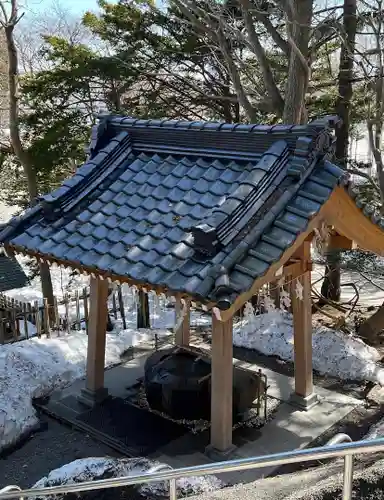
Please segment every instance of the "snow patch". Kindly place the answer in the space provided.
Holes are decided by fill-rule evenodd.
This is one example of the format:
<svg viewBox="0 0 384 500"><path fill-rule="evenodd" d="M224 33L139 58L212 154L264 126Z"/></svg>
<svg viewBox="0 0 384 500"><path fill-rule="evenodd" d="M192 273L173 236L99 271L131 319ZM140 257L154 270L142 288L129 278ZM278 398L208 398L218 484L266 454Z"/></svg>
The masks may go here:
<svg viewBox="0 0 384 500"><path fill-rule="evenodd" d="M381 420L376 424L369 429L368 433L364 436L363 440L373 440L377 439L382 438L384 437L384 420Z"/></svg>
<svg viewBox="0 0 384 500"><path fill-rule="evenodd" d="M86 372L87 344L87 335L83 332L73 332L68 335L47 339L34 338L11 344L1 346L0 355L0 450L15 443L23 436L34 430L38 423L37 415L31 403L34 398L47 396L57 389L66 387L76 380L84 377ZM141 342L153 340L154 330L139 330L127 329L118 333L114 332L107 334L106 347L105 366L109 367L120 363L122 354L129 348L137 345ZM161 337L169 335L169 331L159 329L156 333Z"/></svg>
<svg viewBox="0 0 384 500"><path fill-rule="evenodd" d="M322 374L332 376L346 380L368 380L384 385L384 368L378 364L381 358L379 352L374 348L367 345L359 338L325 327L316 327L313 331L313 368ZM237 346L256 350L266 355L274 355L284 360L293 361L293 326L292 315L279 309L261 315L248 317L234 326L233 343Z"/></svg>
<svg viewBox="0 0 384 500"><path fill-rule="evenodd" d="M145 458L129 458L91 457L76 460L50 472L47 476L38 481L33 487L34 489L67 484L72 484L109 478L115 478L153 473L171 469L169 465ZM219 490L224 486L223 482L214 476L193 477L176 480L178 496L183 496ZM168 496L169 487L167 482L158 482L135 485L129 487L145 498L164 498ZM114 488L95 492L81 493L82 499L91 494L93 498L107 498L109 493L111 498L115 498ZM47 500L65 498L62 495L43 497Z"/></svg>
<svg viewBox="0 0 384 500"><path fill-rule="evenodd" d="M371 426L368 432L363 438L363 440L373 440L377 439L384 438L384 418L380 420L375 424Z"/></svg>

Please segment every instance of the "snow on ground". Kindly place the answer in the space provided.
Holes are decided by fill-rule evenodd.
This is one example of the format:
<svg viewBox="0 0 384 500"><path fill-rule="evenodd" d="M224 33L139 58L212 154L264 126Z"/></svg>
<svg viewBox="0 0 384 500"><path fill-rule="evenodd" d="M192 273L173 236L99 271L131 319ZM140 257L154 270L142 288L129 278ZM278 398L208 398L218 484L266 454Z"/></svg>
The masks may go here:
<svg viewBox="0 0 384 500"><path fill-rule="evenodd" d="M17 206L10 206L0 201L0 223L5 223L9 221L11 217L17 213L19 209Z"/></svg>
<svg viewBox="0 0 384 500"><path fill-rule="evenodd" d="M33 487L34 489L38 488L54 486L61 484L71 484L115 477L131 476L158 472L171 469L169 465L145 458L122 458L122 459L106 457L89 457L91 458L79 459L74 461L50 472L47 477L42 478ZM187 495L196 494L213 491L220 489L225 485L216 476L202 476L196 477L184 478L177 480L177 491L178 495L183 497ZM166 482L159 482L157 483L149 483L131 487L140 495L146 498L164 498L168 496L169 487ZM46 500L63 498L63 495L44 497ZM109 492L111 493L110 498L114 497L112 488ZM100 491L97 495L104 497Z"/></svg>
<svg viewBox="0 0 384 500"><path fill-rule="evenodd" d="M357 288L359 292L359 306L369 307L370 306L379 306L383 304L384 300L384 277L378 276L372 276L372 283L360 274L361 273L345 269L341 269L341 283L346 284L353 283ZM312 274L312 282L315 289L320 293L322 281L324 274L324 266L319 265L315 265ZM352 286L343 286L341 289L341 302L346 302L354 299L355 291ZM381 289L372 284L375 283L383 289Z"/></svg>
<svg viewBox="0 0 384 500"><path fill-rule="evenodd" d="M51 339L32 339L1 346L0 353L0 450L15 443L19 438L33 430L38 423L36 413L32 405L32 399L49 395L53 390L64 387L85 376L87 349L87 336L82 332L72 332L71 334ZM119 363L121 355L130 347L136 345L140 342L153 339L154 330L139 330L127 329L118 333L114 332L107 334L105 366L109 367ZM163 330L157 330L159 336L169 335L169 331Z"/></svg>
<svg viewBox="0 0 384 500"><path fill-rule="evenodd" d="M384 385L384 368L378 364L381 358L379 352L374 348L367 345L356 337L324 327L316 327L313 332L313 368L322 374L348 380L369 380ZM292 317L289 313L278 310L274 310L265 314L254 316L250 316L235 325L233 335L233 343L237 346L256 350L268 356L277 356L283 360L293 361L293 328Z"/></svg>

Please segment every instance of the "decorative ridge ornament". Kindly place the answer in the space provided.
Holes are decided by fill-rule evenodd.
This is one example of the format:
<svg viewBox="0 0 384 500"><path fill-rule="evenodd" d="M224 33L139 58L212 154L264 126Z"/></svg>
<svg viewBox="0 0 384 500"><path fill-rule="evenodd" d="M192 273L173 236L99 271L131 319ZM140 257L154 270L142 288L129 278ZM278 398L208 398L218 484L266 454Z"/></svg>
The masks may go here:
<svg viewBox="0 0 384 500"><path fill-rule="evenodd" d="M250 222L258 213L264 209L267 201L280 186L285 177L290 152L287 142L282 140L274 143L262 156L248 175L227 198L224 203L215 209L210 216L196 226L190 229L193 236L195 251L203 256L211 257L217 254L223 246L227 245L243 230L249 226Z"/></svg>

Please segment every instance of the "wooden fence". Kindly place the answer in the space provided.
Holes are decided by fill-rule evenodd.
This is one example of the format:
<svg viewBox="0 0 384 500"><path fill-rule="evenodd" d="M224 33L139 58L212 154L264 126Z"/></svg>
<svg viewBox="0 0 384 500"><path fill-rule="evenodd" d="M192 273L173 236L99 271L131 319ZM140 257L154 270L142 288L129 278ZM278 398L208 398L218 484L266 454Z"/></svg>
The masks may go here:
<svg viewBox="0 0 384 500"><path fill-rule="evenodd" d="M77 291L72 295L66 294L60 301L55 297L53 306L48 305L47 299L42 305L37 300L33 303L18 301L0 293L0 344L8 343L30 338L32 336L40 337L44 335L49 338L52 332L69 332L73 330L83 330L87 331L89 319L89 288L85 287L82 291ZM121 287L111 291L111 305L109 312L115 320L120 316L122 320L122 327L126 329L126 322L123 298Z"/></svg>

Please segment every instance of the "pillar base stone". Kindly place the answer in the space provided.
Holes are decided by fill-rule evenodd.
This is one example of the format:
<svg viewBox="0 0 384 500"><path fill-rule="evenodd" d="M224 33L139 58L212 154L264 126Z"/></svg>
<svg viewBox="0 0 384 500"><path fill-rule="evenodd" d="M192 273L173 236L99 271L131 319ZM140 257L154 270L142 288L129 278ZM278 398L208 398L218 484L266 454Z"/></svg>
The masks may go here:
<svg viewBox="0 0 384 500"><path fill-rule="evenodd" d="M82 404L90 408L94 407L97 404L99 404L105 400L108 396L108 389L104 387L98 389L95 391L86 388L81 390L81 392L77 399Z"/></svg>
<svg viewBox="0 0 384 500"><path fill-rule="evenodd" d="M309 395L305 397L300 395L296 393L292 393L290 398L289 400L289 404L303 411L307 411L314 407L319 402L319 398L317 394L316 393L312 393Z"/></svg>
<svg viewBox="0 0 384 500"><path fill-rule="evenodd" d="M235 445L232 445L225 450L223 451L216 448L212 445L208 445L205 449L205 455L210 459L216 462L229 460L237 449Z"/></svg>

